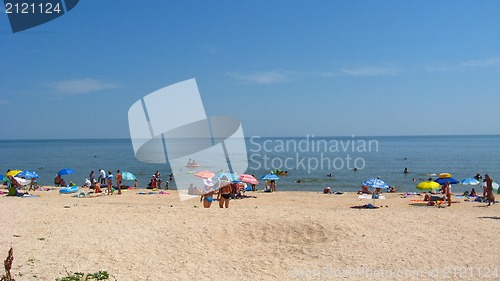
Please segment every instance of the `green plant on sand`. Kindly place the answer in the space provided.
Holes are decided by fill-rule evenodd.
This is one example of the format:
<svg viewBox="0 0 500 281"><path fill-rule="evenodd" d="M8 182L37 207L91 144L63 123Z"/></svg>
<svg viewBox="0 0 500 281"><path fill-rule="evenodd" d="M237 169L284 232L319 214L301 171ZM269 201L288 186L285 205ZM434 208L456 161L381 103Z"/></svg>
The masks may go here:
<svg viewBox="0 0 500 281"><path fill-rule="evenodd" d="M68 273L67 271L67 276L58 278L56 278L56 281L78 281L99 280L109 280L109 275L107 271L99 271L95 273L89 273L85 274L80 272Z"/></svg>

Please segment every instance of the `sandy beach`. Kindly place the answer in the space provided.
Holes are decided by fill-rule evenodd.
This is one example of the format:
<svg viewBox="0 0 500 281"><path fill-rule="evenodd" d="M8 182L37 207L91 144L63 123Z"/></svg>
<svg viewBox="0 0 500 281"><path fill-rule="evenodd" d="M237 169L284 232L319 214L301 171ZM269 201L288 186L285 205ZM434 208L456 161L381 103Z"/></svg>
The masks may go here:
<svg viewBox="0 0 500 281"><path fill-rule="evenodd" d="M307 192L248 193L256 198L232 200L229 209L220 209L215 201L210 209L204 209L198 199L179 201L177 193L139 195L137 190L127 190L120 195L80 198L60 194L55 190L30 192L40 197L28 198L0 196L0 258L4 261L11 246L14 251L13 275L18 280L52 280L66 275L66 271L93 273L102 270L110 273L110 280L268 280L394 280L399 279L424 280L449 278L459 280L500 279L498 253L500 246L500 204L486 207L484 203L465 202L463 198L453 199L459 202L449 207L424 206L412 200L421 200L420 195L403 198L400 193L385 194L386 200L359 199L356 193L337 195ZM380 209L354 209L350 207L374 202Z"/></svg>

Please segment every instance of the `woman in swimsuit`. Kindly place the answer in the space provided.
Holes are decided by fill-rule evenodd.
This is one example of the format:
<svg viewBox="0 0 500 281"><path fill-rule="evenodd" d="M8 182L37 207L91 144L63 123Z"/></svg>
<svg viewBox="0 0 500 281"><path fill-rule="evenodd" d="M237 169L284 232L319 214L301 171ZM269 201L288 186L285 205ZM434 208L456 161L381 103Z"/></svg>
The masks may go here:
<svg viewBox="0 0 500 281"><path fill-rule="evenodd" d="M225 208L228 208L229 207L229 203L231 196L231 186L229 182L225 180L221 180L219 183L219 192L220 198L219 203L219 207L222 208L225 206Z"/></svg>
<svg viewBox="0 0 500 281"><path fill-rule="evenodd" d="M203 201L204 208L210 208L211 205L213 201L213 195L215 194L215 190L213 188L214 183L213 185L212 179L206 179L205 181L204 179L205 188L204 186L200 200L201 203Z"/></svg>

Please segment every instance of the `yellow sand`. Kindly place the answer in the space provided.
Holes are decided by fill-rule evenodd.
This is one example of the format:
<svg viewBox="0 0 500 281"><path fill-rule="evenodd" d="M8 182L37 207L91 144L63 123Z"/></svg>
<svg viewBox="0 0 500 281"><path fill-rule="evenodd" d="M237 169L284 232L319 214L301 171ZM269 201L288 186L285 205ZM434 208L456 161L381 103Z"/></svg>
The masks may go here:
<svg viewBox="0 0 500 281"><path fill-rule="evenodd" d="M126 190L123 195L103 196L95 198L75 198L70 195L60 195L57 190L32 192L40 198L24 198L0 197L0 260L4 260L10 247L14 249L14 263L12 272L17 280L52 280L66 275L66 271L92 273L102 270L109 272L114 280L337 280L344 276L346 280L401 280L408 279L423 280L449 277L460 280L474 280L489 276L491 280L500 278L499 250L500 246L500 204L488 207L480 203L469 203L457 198L460 203L446 208L413 206L409 200L422 197L401 198L401 194L384 194L388 199L375 201L375 205L384 207L377 209L353 209L349 206L373 203L370 199L358 199L356 194L328 195L312 192L249 193L258 197L231 201L229 209L220 209L215 201L211 209L204 209L198 199L180 202L174 190L167 195L138 195L135 190Z"/></svg>

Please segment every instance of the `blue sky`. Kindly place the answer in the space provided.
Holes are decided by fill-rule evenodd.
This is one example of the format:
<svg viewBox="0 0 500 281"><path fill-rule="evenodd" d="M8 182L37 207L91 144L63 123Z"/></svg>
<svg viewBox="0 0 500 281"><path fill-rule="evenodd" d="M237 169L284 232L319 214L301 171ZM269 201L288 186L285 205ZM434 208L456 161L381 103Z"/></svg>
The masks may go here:
<svg viewBox="0 0 500 281"><path fill-rule="evenodd" d="M351 136L470 134L500 134L500 14L500 1L168 1L162 0L140 1L110 1L84 0L64 16L32 29L12 34L5 12L0 13L0 42L2 53L0 68L0 139L93 138L129 138L127 111L133 103L157 89L195 77L208 115L228 115L240 119L246 136Z"/></svg>

